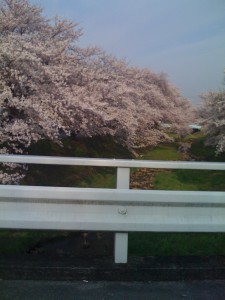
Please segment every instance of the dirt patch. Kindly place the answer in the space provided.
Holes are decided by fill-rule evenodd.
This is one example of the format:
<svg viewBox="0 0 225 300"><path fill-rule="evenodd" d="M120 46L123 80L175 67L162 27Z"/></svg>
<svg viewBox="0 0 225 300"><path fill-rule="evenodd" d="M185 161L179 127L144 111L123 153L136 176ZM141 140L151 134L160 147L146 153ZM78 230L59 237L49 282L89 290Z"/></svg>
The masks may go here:
<svg viewBox="0 0 225 300"><path fill-rule="evenodd" d="M141 168L143 169L139 169L131 175L130 184L130 188L133 189L141 189L150 190L154 189L154 178L157 171L155 170L150 169L146 168Z"/></svg>

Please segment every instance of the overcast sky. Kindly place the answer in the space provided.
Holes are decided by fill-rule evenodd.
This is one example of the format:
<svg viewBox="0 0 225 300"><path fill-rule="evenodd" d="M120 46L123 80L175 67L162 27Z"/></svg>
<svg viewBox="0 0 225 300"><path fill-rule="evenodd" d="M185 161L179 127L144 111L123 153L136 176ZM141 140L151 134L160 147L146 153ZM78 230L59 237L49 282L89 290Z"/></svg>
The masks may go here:
<svg viewBox="0 0 225 300"><path fill-rule="evenodd" d="M188 98L196 105L199 101L199 93L224 88L225 48L225 0L30 0L34 3L44 8L44 14L49 17L61 16L79 23L84 33L80 40L80 46L98 46L119 58L125 58L130 64L149 68L153 71L167 73L170 81L174 83L181 91L184 96Z"/></svg>

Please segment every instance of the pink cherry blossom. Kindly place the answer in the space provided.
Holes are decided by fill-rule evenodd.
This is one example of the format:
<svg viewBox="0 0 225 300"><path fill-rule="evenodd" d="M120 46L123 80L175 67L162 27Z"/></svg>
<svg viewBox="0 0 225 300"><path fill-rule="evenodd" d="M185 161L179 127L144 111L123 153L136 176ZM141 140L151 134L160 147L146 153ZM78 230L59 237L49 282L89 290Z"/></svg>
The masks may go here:
<svg viewBox="0 0 225 300"><path fill-rule="evenodd" d="M110 135L133 152L139 147L154 146L170 138L163 124L169 124L171 130L181 131L186 127L192 116L192 109L190 104L171 83L170 84L164 74L154 74L151 70L131 66L124 60L120 60L95 47L85 48L79 47L79 38L81 34L81 30L77 24L58 18L49 20L42 15L42 9L30 3L26 0L1 0L0 5L0 124L1 129L0 134L2 149L2 153L26 153L26 149L32 144L41 139L49 139L59 143L62 136L74 134L91 137L98 135ZM18 182L24 171L23 169L21 175L5 175L8 173L2 171L1 182Z"/></svg>

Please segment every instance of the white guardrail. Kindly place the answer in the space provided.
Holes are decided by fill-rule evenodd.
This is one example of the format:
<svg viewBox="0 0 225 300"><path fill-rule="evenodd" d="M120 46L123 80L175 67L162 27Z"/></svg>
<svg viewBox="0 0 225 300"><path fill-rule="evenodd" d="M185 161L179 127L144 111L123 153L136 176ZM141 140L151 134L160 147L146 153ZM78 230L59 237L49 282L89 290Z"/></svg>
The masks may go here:
<svg viewBox="0 0 225 300"><path fill-rule="evenodd" d="M110 231L115 232L115 263L126 263L128 253L128 232L134 231L189 232L225 232L225 192L175 191L151 190L129 190L130 180L130 168L152 168L175 169L220 170L225 170L225 163L158 161L149 161L109 159L73 158L19 155L0 155L0 162L35 164L91 166L112 167L117 168L117 189L53 187L9 185L0 185L0 228L17 229L41 229L99 231Z"/></svg>

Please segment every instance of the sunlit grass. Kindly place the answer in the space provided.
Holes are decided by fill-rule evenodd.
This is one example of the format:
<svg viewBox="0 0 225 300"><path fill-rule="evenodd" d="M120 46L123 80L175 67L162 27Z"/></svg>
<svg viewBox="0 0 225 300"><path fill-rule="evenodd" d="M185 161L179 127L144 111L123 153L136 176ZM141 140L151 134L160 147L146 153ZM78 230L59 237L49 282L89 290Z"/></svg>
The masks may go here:
<svg viewBox="0 0 225 300"><path fill-rule="evenodd" d="M178 148L177 144L173 144L163 144L158 146L158 147L150 149L144 149L139 157L139 159L144 160L182 160L183 157L181 153L178 153Z"/></svg>
<svg viewBox="0 0 225 300"><path fill-rule="evenodd" d="M155 176L154 185L155 189L160 190L158 189L165 190L172 190L207 191L225 191L225 171L219 171L197 170L169 170L171 171L158 172Z"/></svg>
<svg viewBox="0 0 225 300"><path fill-rule="evenodd" d="M144 233L129 233L129 255L152 256L160 255L164 256L171 255L186 256L191 255L195 256L202 255L225 255L225 233L152 233L148 232ZM191 170L160 170L155 174L154 189L165 190L215 191L225 191L225 171ZM215 161L225 161L225 154L215 157L215 149L204 145L205 139L201 133L190 135L184 140L188 142L192 141L191 154L196 160ZM177 147L176 143L171 145L163 145L155 149L149 150L143 153L143 159L164 160L182 160L181 154L177 153Z"/></svg>

